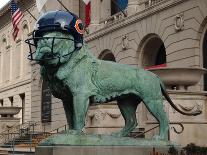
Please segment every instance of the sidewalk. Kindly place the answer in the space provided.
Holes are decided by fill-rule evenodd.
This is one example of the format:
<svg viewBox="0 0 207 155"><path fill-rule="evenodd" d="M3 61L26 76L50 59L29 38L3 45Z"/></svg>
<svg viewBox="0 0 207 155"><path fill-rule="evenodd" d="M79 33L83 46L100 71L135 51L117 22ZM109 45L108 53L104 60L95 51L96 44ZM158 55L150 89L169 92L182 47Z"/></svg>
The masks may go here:
<svg viewBox="0 0 207 155"><path fill-rule="evenodd" d="M14 151L13 148L6 148L0 147L0 155L6 155L6 154L10 155L14 154L15 155L32 155L33 154L34 155L35 153L35 148L33 147L30 151L30 147L14 147Z"/></svg>

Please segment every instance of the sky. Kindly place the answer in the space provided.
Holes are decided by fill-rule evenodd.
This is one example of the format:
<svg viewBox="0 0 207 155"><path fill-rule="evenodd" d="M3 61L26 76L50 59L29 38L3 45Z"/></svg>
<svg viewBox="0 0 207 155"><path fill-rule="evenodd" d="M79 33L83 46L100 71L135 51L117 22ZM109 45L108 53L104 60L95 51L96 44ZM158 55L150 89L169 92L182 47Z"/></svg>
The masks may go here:
<svg viewBox="0 0 207 155"><path fill-rule="evenodd" d="M0 0L0 8L2 8L6 3L10 1L11 0Z"/></svg>

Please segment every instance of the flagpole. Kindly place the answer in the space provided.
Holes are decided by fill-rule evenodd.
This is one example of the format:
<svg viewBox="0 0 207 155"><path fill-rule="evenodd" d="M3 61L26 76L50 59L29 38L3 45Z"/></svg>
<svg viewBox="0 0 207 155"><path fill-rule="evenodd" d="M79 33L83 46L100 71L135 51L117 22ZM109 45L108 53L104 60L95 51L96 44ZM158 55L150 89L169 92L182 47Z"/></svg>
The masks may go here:
<svg viewBox="0 0 207 155"><path fill-rule="evenodd" d="M67 12L70 12L64 4L59 0L57 0L61 5L62 6L63 6L66 11L67 9Z"/></svg>
<svg viewBox="0 0 207 155"><path fill-rule="evenodd" d="M119 4L116 3L115 0L112 0L112 1L118 8L124 15L124 17L127 17L126 13L120 8Z"/></svg>
<svg viewBox="0 0 207 155"><path fill-rule="evenodd" d="M26 10L31 16L36 22L37 20L33 14L27 9Z"/></svg>
<svg viewBox="0 0 207 155"><path fill-rule="evenodd" d="M29 11L29 8L26 8L26 10L31 16L35 21L37 21L36 17ZM23 6L25 6L25 3L22 2Z"/></svg>

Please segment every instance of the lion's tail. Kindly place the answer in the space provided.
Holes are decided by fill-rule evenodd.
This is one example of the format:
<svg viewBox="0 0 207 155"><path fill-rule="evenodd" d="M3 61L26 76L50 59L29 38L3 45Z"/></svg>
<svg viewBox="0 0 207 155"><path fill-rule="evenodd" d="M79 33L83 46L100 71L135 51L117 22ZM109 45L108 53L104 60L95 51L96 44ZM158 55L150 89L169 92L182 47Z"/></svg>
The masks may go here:
<svg viewBox="0 0 207 155"><path fill-rule="evenodd" d="M173 102L169 96L162 81L160 82L161 90L163 94L166 99L175 110L184 115L193 116L194 116L198 115L202 113L202 111L198 109L192 112L185 112L179 109Z"/></svg>

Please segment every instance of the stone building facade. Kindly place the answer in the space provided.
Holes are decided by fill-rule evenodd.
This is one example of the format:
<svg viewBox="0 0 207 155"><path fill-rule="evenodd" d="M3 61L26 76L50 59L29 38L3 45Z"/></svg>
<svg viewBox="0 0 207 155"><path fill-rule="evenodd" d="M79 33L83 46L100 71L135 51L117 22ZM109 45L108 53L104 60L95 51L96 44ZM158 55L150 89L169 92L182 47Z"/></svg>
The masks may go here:
<svg viewBox="0 0 207 155"><path fill-rule="evenodd" d="M144 68L161 65L173 68L193 68L198 67L203 68L207 68L207 46L206 42L207 38L206 32L207 28L207 4L206 0L128 0L128 4L125 10L126 17L120 12L112 4L111 0L91 0L90 24L87 28L88 33L85 36L85 42L89 44L90 49L97 58ZM13 42L10 34L12 29L8 13L8 6L4 7L0 12L0 20L5 22L1 23L0 34L2 37L0 46L1 50L1 55L0 100L5 105L11 106L11 96L13 96L13 105L21 106L21 94L25 93L25 111L23 116L25 121L31 120L40 123L40 127L50 131L66 124L66 120L63 107L61 101L51 96L47 88L47 84L40 78L39 71L39 66L33 62L26 61L27 50L27 46L24 41L32 32L35 21L25 8L29 8L29 10L35 17L39 17L34 0L26 3L25 0L20 0L19 3L24 11L25 16L21 26L20 38L15 42ZM202 114L195 117L186 117L174 111L166 101L164 105L171 124L169 134L170 140L175 141L183 145L183 146L192 142L202 146L206 144L207 137L203 132L207 128L206 87L205 75L196 86L179 86L170 85L168 92L175 103L183 110L190 111L196 108L202 110ZM86 122L86 131L98 133L110 133L123 127L123 119L114 101L112 103L100 105L91 105L88 114ZM149 113L143 104L138 106L137 115L139 124L135 132L142 132L157 126L157 122ZM80 0L62 0L67 8L81 17L85 19L84 3ZM54 0L46 4L47 10L56 9L64 9ZM149 138L158 132L158 127L143 136ZM184 130L181 134L177 134L174 130L179 132L182 126L177 123L183 123ZM184 78L187 81L192 78L185 73ZM14 61L18 58L23 61ZM9 67L9 71L4 69ZM181 76L178 75L179 80Z"/></svg>
<svg viewBox="0 0 207 155"><path fill-rule="evenodd" d="M98 58L104 59L113 58L116 62L144 68L152 66L160 65L164 63L167 67L176 68L180 68L187 67L192 68L197 67L206 68L206 38L205 40L207 23L206 24L207 14L206 10L207 2L203 0L128 0L128 6L125 11L128 17L124 17L122 13L118 12L117 14L111 16L109 10L111 10L109 1L95 1L91 0L91 24L89 27L89 33L85 38L86 42L89 43L91 49ZM206 123L206 94L205 90L206 80L201 79L200 83L196 86L185 88L185 89L169 87L169 92L174 102L184 110L196 108L201 108L203 113L199 116L193 117L184 116L174 111L166 102L165 109L171 122L169 134L170 139L178 142L184 145L193 142L199 145L203 145L207 142L203 132L207 126ZM155 126L156 122L149 114L144 106L140 105L137 113L139 121L138 131L147 130ZM105 120L110 119L114 120L119 118L118 114L109 108L102 108L98 107L96 110L102 113L93 112L95 117L97 115L97 120L102 124L94 127L98 127L102 128ZM179 130L180 127L173 123L182 123L184 126L184 130L180 135L174 132L175 127ZM154 130L145 135L147 138L152 136L158 131ZM186 75L185 82L192 78ZM94 130L90 126L89 129ZM181 74L178 79L181 78Z"/></svg>
<svg viewBox="0 0 207 155"><path fill-rule="evenodd" d="M17 114L14 118L9 115L1 115L0 131L5 130L15 124L16 125L26 122L31 121L31 63L27 59L28 46L26 45L24 41L28 36L33 28L32 25L34 25L34 21L29 14L25 14L19 26L20 31L18 37L15 42L12 37L13 27L11 21L11 15L9 7L9 3L3 7L0 11L0 43L0 98L1 114L6 113L11 114L9 113L15 112L15 107L22 107L21 111ZM34 3L28 3L25 1L21 1L19 4L24 13L25 9L34 10ZM12 107L13 110L8 108Z"/></svg>
<svg viewBox="0 0 207 155"><path fill-rule="evenodd" d="M24 40L31 36L36 20L41 15L38 11L36 7L35 0L28 1L24 0L16 0L18 6L23 13L25 15L19 24L19 30L18 38L14 41L12 37L13 27L11 22L10 1L0 10L0 36L1 36L0 53L0 113L8 107L12 107L14 111L15 107L22 107L22 110L18 114L11 118L1 114L0 132L7 129L7 127L11 127L13 125L17 125L27 123L31 121L36 123L42 126L41 113L42 113L41 109L44 108L41 106L42 86L42 82L39 75L38 65L35 64L35 62L29 61L27 58L29 50L28 46ZM65 120L65 115L61 104L58 100L58 105L56 105L56 99L55 98L51 99L54 104L52 112L53 116L52 121L58 123L57 127L60 124L66 124L61 122ZM79 1L73 0L62 1L66 7L74 13L79 14ZM64 9L56 0L51 0L46 3L47 12L48 10ZM53 129L53 126L51 127L47 125L48 130ZM11 108L7 109L10 114ZM53 119L57 119L56 121Z"/></svg>

